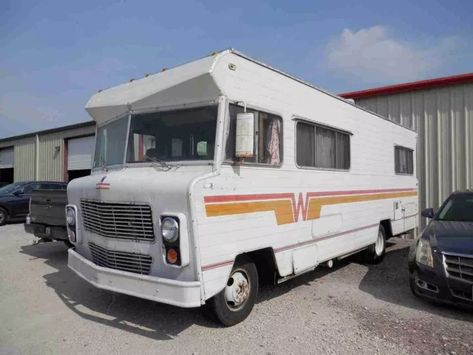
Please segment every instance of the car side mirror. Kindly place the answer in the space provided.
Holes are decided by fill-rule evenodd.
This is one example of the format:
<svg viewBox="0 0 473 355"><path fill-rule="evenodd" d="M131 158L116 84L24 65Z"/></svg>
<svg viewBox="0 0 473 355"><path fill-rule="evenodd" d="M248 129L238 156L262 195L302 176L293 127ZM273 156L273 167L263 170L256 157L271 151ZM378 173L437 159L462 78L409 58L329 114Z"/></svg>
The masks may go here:
<svg viewBox="0 0 473 355"><path fill-rule="evenodd" d="M18 190L12 193L16 196L19 196L24 195L24 191L22 190Z"/></svg>
<svg viewBox="0 0 473 355"><path fill-rule="evenodd" d="M423 210L422 209L421 215L424 217L432 219L434 216L434 212L433 208L427 208Z"/></svg>
<svg viewBox="0 0 473 355"><path fill-rule="evenodd" d="M254 155L254 129L255 117L254 113L238 113L236 120L236 129L235 150L235 154L236 158L252 158Z"/></svg>

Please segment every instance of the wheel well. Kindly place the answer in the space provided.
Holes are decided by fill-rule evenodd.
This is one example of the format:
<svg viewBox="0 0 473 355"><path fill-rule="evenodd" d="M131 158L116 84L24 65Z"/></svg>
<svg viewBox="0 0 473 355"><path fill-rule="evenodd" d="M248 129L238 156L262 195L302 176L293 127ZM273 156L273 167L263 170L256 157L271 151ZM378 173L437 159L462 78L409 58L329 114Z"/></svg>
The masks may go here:
<svg viewBox="0 0 473 355"><path fill-rule="evenodd" d="M380 222L380 225L383 226L384 229L386 234L386 239L393 237L391 222L389 219L388 220L384 220Z"/></svg>
<svg viewBox="0 0 473 355"><path fill-rule="evenodd" d="M274 252L272 248L266 248L257 250L241 254L237 256L236 261L244 259L249 259L255 263L259 276L259 280L261 284L274 284L277 277L277 269Z"/></svg>
<svg viewBox="0 0 473 355"><path fill-rule="evenodd" d="M0 205L0 209L4 210L7 214L8 216L10 213L9 209L2 205Z"/></svg>

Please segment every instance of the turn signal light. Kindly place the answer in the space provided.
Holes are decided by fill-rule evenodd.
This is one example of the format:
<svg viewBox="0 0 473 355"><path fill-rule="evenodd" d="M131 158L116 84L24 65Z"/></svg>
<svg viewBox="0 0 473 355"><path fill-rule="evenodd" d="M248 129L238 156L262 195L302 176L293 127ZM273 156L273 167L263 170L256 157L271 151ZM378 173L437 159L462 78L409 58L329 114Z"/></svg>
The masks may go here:
<svg viewBox="0 0 473 355"><path fill-rule="evenodd" d="M171 249L168 249L166 254L167 262L171 264L176 264L178 260L178 254L176 250L173 248L169 248Z"/></svg>

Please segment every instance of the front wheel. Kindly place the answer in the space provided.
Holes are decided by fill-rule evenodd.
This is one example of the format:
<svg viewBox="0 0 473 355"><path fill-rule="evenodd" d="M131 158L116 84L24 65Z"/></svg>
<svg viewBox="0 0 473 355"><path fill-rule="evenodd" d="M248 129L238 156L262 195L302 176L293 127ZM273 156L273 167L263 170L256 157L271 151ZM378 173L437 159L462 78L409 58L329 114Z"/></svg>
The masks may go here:
<svg viewBox="0 0 473 355"><path fill-rule="evenodd" d="M226 326L232 326L246 319L252 310L257 298L258 288L258 274L257 269L254 263L248 260L236 261L224 290L212 298L211 303L211 307L215 315L222 324Z"/></svg>
<svg viewBox="0 0 473 355"><path fill-rule="evenodd" d="M0 207L0 226L5 225L7 221L8 215L5 209L4 209Z"/></svg>
<svg viewBox="0 0 473 355"><path fill-rule="evenodd" d="M377 238L375 244L372 244L366 251L366 261L373 264L377 264L381 262L385 256L386 244L386 236L384 227L380 224Z"/></svg>

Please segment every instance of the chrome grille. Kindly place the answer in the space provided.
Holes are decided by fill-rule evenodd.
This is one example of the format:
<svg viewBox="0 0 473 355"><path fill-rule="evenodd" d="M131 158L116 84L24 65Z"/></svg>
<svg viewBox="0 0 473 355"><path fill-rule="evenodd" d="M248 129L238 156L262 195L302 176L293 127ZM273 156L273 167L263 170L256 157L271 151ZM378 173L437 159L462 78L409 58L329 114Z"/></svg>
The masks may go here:
<svg viewBox="0 0 473 355"><path fill-rule="evenodd" d="M465 281L473 283L473 256L460 255L454 254L444 254L444 258L445 266L448 276Z"/></svg>
<svg viewBox="0 0 473 355"><path fill-rule="evenodd" d="M113 203L89 200L81 200L81 205L84 227L86 230L108 238L118 238L138 240L154 240L154 234L151 210L150 206L142 204Z"/></svg>
<svg viewBox="0 0 473 355"><path fill-rule="evenodd" d="M135 273L149 275L152 261L151 256L147 255L126 252L118 251L112 251L90 242L89 247L92 255L93 261L96 265L113 269Z"/></svg>

